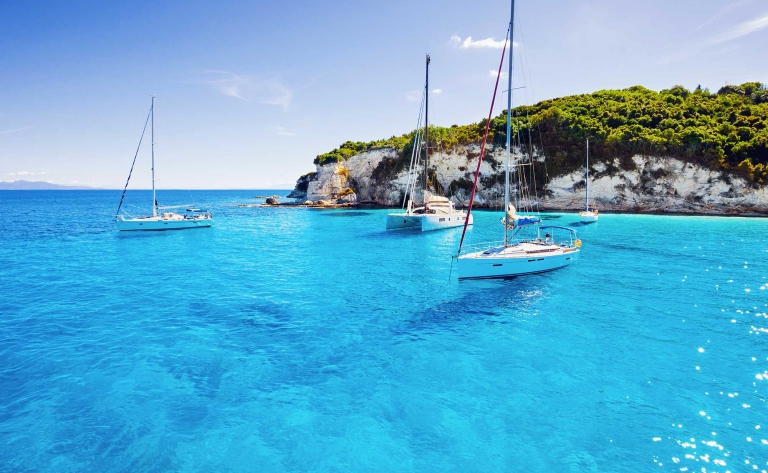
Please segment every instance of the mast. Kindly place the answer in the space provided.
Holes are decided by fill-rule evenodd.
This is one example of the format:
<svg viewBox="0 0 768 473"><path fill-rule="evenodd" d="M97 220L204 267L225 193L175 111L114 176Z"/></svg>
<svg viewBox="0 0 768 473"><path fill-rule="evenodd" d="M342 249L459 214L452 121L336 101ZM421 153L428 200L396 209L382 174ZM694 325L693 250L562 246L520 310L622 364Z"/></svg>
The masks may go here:
<svg viewBox="0 0 768 473"><path fill-rule="evenodd" d="M152 152L152 186L153 208L153 217L157 217L157 206L155 184L154 151L154 144L155 146L154 137L154 103L155 97L153 94L152 98L151 115L151 130Z"/></svg>
<svg viewBox="0 0 768 473"><path fill-rule="evenodd" d="M425 180L425 184L424 188L425 192L424 205L427 205L426 193L428 189L428 167L429 145L429 137L428 128L429 124L428 117L428 109L429 87L429 71L430 57L428 53L426 56L426 71L425 94L425 162L424 166Z"/></svg>
<svg viewBox="0 0 768 473"><path fill-rule="evenodd" d="M511 0L511 11L509 29L509 37L510 51L508 63L508 101L507 112L506 143L506 161L505 184L505 201L504 210L505 214L504 237L504 246L508 246L508 236L509 214L508 210L509 202L510 169L511 153L511 124L512 92L513 60L514 56L513 51L514 2L514 0Z"/></svg>
<svg viewBox="0 0 768 473"><path fill-rule="evenodd" d="M589 141L587 138L586 147L586 194L585 211L589 211L589 204L588 206L589 198Z"/></svg>

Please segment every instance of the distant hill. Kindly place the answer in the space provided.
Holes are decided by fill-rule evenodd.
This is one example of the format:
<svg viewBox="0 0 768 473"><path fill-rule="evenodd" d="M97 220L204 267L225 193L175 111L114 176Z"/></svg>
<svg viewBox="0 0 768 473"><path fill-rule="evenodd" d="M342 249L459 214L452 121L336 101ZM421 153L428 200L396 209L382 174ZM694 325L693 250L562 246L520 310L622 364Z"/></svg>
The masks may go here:
<svg viewBox="0 0 768 473"><path fill-rule="evenodd" d="M33 181L20 180L8 182L0 181L0 190L95 190L96 188L81 186L70 186L62 185L41 181Z"/></svg>

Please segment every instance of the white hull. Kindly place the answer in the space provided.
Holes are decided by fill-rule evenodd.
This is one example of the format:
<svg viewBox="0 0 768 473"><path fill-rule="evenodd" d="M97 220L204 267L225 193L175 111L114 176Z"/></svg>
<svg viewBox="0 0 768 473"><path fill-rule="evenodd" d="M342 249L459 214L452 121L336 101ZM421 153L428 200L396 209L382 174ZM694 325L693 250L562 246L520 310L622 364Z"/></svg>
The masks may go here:
<svg viewBox="0 0 768 473"><path fill-rule="evenodd" d="M501 246L478 252L467 254L458 258L458 269L459 279L482 279L505 278L551 271L567 266L578 259L580 251L576 248L565 248L555 245L539 243L522 243L505 248Z"/></svg>
<svg viewBox="0 0 768 473"><path fill-rule="evenodd" d="M579 213L579 221L582 223L593 223L598 221L598 214L595 213L590 211L583 211Z"/></svg>
<svg viewBox="0 0 768 473"><path fill-rule="evenodd" d="M161 217L149 217L145 218L125 219L121 218L117 219L116 226L119 231L156 231L177 230L212 227L213 222L213 218L177 219L165 219Z"/></svg>
<svg viewBox="0 0 768 473"><path fill-rule="evenodd" d="M452 214L410 214L406 213L392 214L388 214L387 218L386 227L388 230L397 229L408 229L406 228L419 229L422 231L431 231L463 226L467 217L464 212ZM473 225L473 216L470 214L468 225Z"/></svg>

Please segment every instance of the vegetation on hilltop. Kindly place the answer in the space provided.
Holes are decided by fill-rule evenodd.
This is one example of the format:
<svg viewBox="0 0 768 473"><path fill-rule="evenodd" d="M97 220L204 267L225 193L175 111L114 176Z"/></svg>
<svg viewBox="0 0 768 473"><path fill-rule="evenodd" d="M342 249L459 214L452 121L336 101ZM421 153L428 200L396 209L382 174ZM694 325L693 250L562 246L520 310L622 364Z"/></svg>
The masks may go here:
<svg viewBox="0 0 768 473"><path fill-rule="evenodd" d="M522 106L514 108L513 134L522 136L547 157L547 170L552 177L583 167L585 139L590 139L592 159L610 164L618 158L624 169L633 167L631 157L635 155L670 156L715 170L724 170L744 177L756 184L768 184L768 87L757 81L736 86L727 85L714 94L700 87L693 91L677 86L657 92L638 86L620 90L607 90L543 101L531 106ZM347 142L330 152L316 156L315 165L340 161L367 150L391 147L399 151L403 162L410 157L414 131L401 136L372 142ZM430 126L430 142L440 143L443 149L480 142L486 123L485 119L478 123L461 126ZM506 141L506 111L492 119L489 142L499 146Z"/></svg>

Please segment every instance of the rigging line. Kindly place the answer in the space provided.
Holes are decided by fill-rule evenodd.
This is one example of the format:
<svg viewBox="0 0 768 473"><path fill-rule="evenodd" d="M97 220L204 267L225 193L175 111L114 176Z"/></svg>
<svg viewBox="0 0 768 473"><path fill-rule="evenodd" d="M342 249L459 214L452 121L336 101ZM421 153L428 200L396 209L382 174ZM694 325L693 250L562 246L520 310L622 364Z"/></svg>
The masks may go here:
<svg viewBox="0 0 768 473"><path fill-rule="evenodd" d="M521 204L521 207L524 207L526 212L532 212L531 201L531 197L530 168L531 162L526 163L525 161L526 153L520 116L518 111L515 115L517 127L517 136L518 148L521 158L518 167L521 178L521 182L522 186L520 195L522 202L525 202L525 205Z"/></svg>
<svg viewBox="0 0 768 473"><path fill-rule="evenodd" d="M409 180L409 190L411 202L414 202L414 198L417 184L419 179L419 173L417 169L421 160L421 151L424 139L424 131L422 128L422 119L423 115L421 112L423 111L423 107L421 108L417 125L416 134L414 140L415 144L414 155L412 176ZM426 98L426 88L425 86L422 97L422 104L423 106Z"/></svg>
<svg viewBox="0 0 768 473"><path fill-rule="evenodd" d="M150 116L152 110L150 107L150 111L148 114L140 139L134 158L132 165L130 169L129 173L120 201L117 211L115 215L117 217L118 216L123 203L124 198L134 167L137 157L146 129Z"/></svg>
<svg viewBox="0 0 768 473"><path fill-rule="evenodd" d="M526 107L526 125L528 133L528 148L529 158L531 166L531 171L533 175L534 171L534 151L532 142L531 125L529 113L528 109ZM538 194L537 184L535 179L533 179L534 187L534 195L537 201L539 197Z"/></svg>
<svg viewBox="0 0 768 473"><path fill-rule="evenodd" d="M410 189L414 163L414 157L416 154L417 143L420 139L421 130L420 126L423 113L424 101L425 94L423 91L422 98L420 108L419 116L415 133L414 134L414 139L411 158L409 166L408 180L406 184L406 190L402 206L402 208L406 208L405 207Z"/></svg>
<svg viewBox="0 0 768 473"><path fill-rule="evenodd" d="M519 116L517 111L514 112L515 122L515 137L517 142L517 146L521 159L517 161L517 166L519 178L519 187L518 191L520 202L530 201L530 195L528 181L528 177L525 171L525 164L523 160L525 156L521 137ZM520 203L518 208L524 208L525 212L530 212L529 208L521 203Z"/></svg>
<svg viewBox="0 0 768 473"><path fill-rule="evenodd" d="M472 191L470 197L468 208L458 252L460 254L467 228L470 218L479 175L488 135L489 130L492 119L494 105L502 70L506 50L507 40L510 33L509 27L505 37L504 49L503 49L498 71L491 105L484 135L480 153Z"/></svg>
<svg viewBox="0 0 768 473"><path fill-rule="evenodd" d="M416 153L417 156L414 162L414 177L411 182L411 201L413 202L416 190L416 186L419 181L419 174L421 173L416 172L416 169L421 162L421 157L420 157L424 142L423 137L424 135L423 131L417 144Z"/></svg>
<svg viewBox="0 0 768 473"><path fill-rule="evenodd" d="M536 127L539 133L539 143L545 169L545 180L546 180L543 192L544 199L546 199L547 190L549 185L550 178L549 177L546 156L544 150L543 141L540 123L538 120L536 123ZM521 39L521 53L520 55L525 64L529 64L527 50L525 46L524 34L522 24L522 22L518 22L516 26ZM530 70L530 67L523 67L524 75L527 74L526 84L530 84L530 89L531 105L535 104L535 93L533 87L533 83ZM529 93L527 89L525 93Z"/></svg>
<svg viewBox="0 0 768 473"><path fill-rule="evenodd" d="M527 175L523 174L526 180L526 186L528 186L528 179L530 181L532 188L526 187L526 191L523 197L528 199L529 205L534 199L538 200L538 191L535 173L534 152L532 142L532 125L530 119L529 112L530 104L525 109L526 114L525 119L525 126L527 130L522 130L522 118L518 110L516 114L518 126L517 133L518 143L521 156L524 157L527 153L529 160L528 164L530 168ZM526 102L533 104L532 92L533 88L529 70L526 66L527 62L527 52L523 46L524 42L524 38L521 31L521 21L515 23L516 32L520 35L521 41L521 54L518 55L518 59L523 75L523 79L526 84L531 84L531 90L530 97L528 89L525 92ZM528 144L524 141L526 131L528 131ZM530 210L534 209L530 204ZM521 162L521 173L523 165Z"/></svg>
<svg viewBox="0 0 768 473"><path fill-rule="evenodd" d="M419 121L419 139L416 144L414 166L414 176L410 184L410 189L411 201L413 203L417 184L419 180L419 173L416 169L421 161L421 151L424 143L423 139L424 135L423 131L420 126L421 124Z"/></svg>

